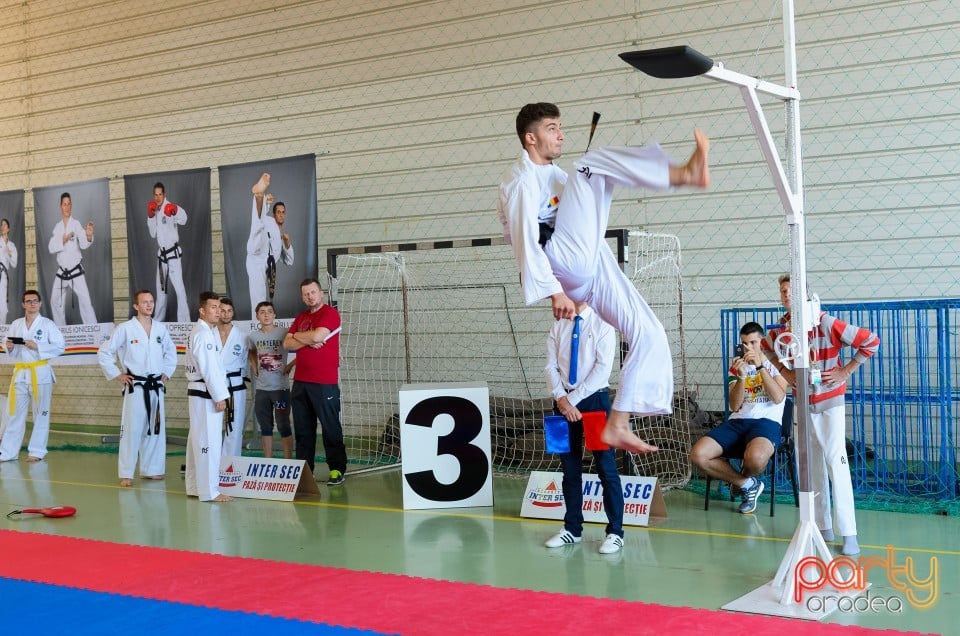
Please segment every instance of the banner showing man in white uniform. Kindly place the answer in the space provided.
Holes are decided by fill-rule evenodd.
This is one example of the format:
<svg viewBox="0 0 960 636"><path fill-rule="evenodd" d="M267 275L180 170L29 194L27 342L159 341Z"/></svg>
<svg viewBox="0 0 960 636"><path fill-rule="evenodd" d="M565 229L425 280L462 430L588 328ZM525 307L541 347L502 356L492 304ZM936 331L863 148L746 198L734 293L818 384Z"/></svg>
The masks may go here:
<svg viewBox="0 0 960 636"><path fill-rule="evenodd" d="M288 266L294 264L294 250L290 234L282 230L286 215L286 204L267 192L271 178L269 173L264 173L252 188L253 199L252 204L250 234L247 243L247 253L246 266L251 304L251 315L256 316L256 307L261 302L273 302L276 290L277 270L278 261Z"/></svg>
<svg viewBox="0 0 960 636"><path fill-rule="evenodd" d="M134 296L135 317L117 326L111 338L101 345L98 354L99 363L107 379L119 382L123 387L123 396L118 471L121 487L131 487L139 452L141 478L162 480L165 474L166 456L166 439L164 397L167 382L174 372L177 362L176 348L163 323L152 319L155 304L152 291L140 289Z"/></svg>
<svg viewBox="0 0 960 636"><path fill-rule="evenodd" d="M42 289L50 289L49 302L43 307L58 326L103 323L112 325L113 318L112 261L108 179L99 179L85 182L33 189L38 252L37 256L39 280ZM63 330L69 344L84 344L70 341L71 330Z"/></svg>
<svg viewBox="0 0 960 636"><path fill-rule="evenodd" d="M18 301L25 288L25 270L21 257L25 243L24 222L24 191L0 192L0 325L7 324L24 314Z"/></svg>
<svg viewBox="0 0 960 636"><path fill-rule="evenodd" d="M187 323L196 318L195 300L201 291L212 287L212 256L210 206L210 169L201 169L124 176L128 247L129 291L131 295L138 289L152 289L156 295L154 318L162 322L175 321L182 324L176 329L169 325L175 343L184 344L190 327Z"/></svg>
<svg viewBox="0 0 960 636"><path fill-rule="evenodd" d="M311 155L219 167L221 218L227 286L236 305L236 319L255 320L255 306L262 301L273 302L278 318L293 318L300 310L299 281L317 276L316 156Z"/></svg>

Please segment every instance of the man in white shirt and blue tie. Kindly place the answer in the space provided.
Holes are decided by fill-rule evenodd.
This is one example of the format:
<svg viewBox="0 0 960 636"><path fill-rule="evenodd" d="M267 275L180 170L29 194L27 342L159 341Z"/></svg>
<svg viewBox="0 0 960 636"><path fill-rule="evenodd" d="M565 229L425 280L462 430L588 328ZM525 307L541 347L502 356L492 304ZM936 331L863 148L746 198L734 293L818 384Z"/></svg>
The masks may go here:
<svg viewBox="0 0 960 636"><path fill-rule="evenodd" d="M571 452L560 454L563 471L562 487L566 509L563 529L545 543L545 547L551 548L580 543L583 526L582 502L583 412L602 411L609 415L611 406L608 385L617 349L616 331L584 303L577 303L575 319L563 319L554 323L547 340L546 378L558 413L564 416L568 423ZM604 507L608 520L605 540L599 550L603 554L617 553L623 547L623 491L613 448L601 451L593 451L596 466L603 488Z"/></svg>

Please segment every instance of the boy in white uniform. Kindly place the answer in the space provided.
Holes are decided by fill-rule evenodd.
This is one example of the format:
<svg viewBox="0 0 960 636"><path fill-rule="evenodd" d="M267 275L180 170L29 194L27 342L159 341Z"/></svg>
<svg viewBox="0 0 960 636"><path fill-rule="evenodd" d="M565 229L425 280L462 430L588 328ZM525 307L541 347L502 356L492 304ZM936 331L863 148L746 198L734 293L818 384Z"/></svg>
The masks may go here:
<svg viewBox="0 0 960 636"><path fill-rule="evenodd" d="M223 417L229 396L226 380L226 375L220 355L220 340L216 328L220 313L218 294L208 291L200 293L199 318L189 337L185 360L190 421L185 470L185 488L188 496L197 496L202 501L224 502L233 501L231 497L220 493L218 489L221 452Z"/></svg>
<svg viewBox="0 0 960 636"><path fill-rule="evenodd" d="M51 309L54 321L58 326L66 325L65 310L66 290L71 289L76 296L83 324L96 324L97 320L91 300L82 265L82 250L88 248L94 240L94 223L90 220L83 227L72 215L72 200L70 194L65 192L60 197L61 222L55 225L48 246L48 251L56 256L58 267L51 294Z"/></svg>
<svg viewBox="0 0 960 636"><path fill-rule="evenodd" d="M65 342L61 332L54 322L40 315L41 299L37 290L26 290L22 296L22 305L26 316L13 321L4 344L6 352L15 361L8 398L10 416L0 444L0 461L9 461L17 459L25 432L28 407L33 404L33 428L28 447L28 462L38 462L47 455L47 442L49 434L50 408L53 384L57 380L48 360L64 354Z"/></svg>
<svg viewBox="0 0 960 636"><path fill-rule="evenodd" d="M121 487L131 487L139 451L141 478L160 480L164 478L166 461L166 440L164 396L167 382L175 371L177 360L176 348L164 324L152 319L155 303L151 290L138 290L134 295L135 317L117 326L111 337L99 347L98 361L107 379L117 381L124 386L119 447L118 472Z"/></svg>
<svg viewBox="0 0 960 636"><path fill-rule="evenodd" d="M519 266L524 298L528 305L550 297L555 319L574 317L576 302L586 302L601 318L619 330L631 349L623 365L620 387L601 439L604 443L638 453L658 450L631 431L630 413L645 416L672 412L673 385L671 355L663 327L616 261L604 240L615 185L664 190L677 185L692 185L703 188L709 184L707 157L709 142L699 131L695 131L696 147L686 164L674 167L658 145L639 148L607 148L591 151L574 164L576 172L570 177L552 162L560 156L563 139L559 109L551 103L527 104L517 116L516 126L523 148L521 157L506 174L499 190L498 215Z"/></svg>
<svg viewBox="0 0 960 636"><path fill-rule="evenodd" d="M220 297L220 315L217 327L221 345L221 357L226 374L226 379L230 395L227 407L222 448L223 456L242 456L242 441L247 392L246 387L246 374L248 358L248 334L232 324L234 309L232 300L227 297Z"/></svg>

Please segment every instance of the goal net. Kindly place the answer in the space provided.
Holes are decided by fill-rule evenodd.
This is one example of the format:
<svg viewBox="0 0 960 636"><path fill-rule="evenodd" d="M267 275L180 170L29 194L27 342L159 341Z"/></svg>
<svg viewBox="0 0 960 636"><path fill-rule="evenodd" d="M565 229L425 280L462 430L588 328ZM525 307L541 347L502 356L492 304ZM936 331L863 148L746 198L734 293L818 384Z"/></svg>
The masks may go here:
<svg viewBox="0 0 960 636"><path fill-rule="evenodd" d="M554 319L543 305L524 306L512 250L498 238L359 248L364 254L331 249L328 267L332 275L331 294L342 317L341 354L342 420L351 463L373 466L397 463L400 455L398 393L402 383L485 382L489 386L493 461L496 471L526 474L529 470L559 470L559 460L544 451L543 416L553 413L544 375L546 336ZM679 247L676 237L630 232L628 272L662 321L670 335L678 397L684 393L683 341L680 320ZM650 458L627 456L629 472L659 476L664 487L682 486L689 477L689 434L680 396L672 416L637 420L639 432L665 450ZM615 368L610 387L615 391L620 374ZM624 241L627 232L616 233Z"/></svg>

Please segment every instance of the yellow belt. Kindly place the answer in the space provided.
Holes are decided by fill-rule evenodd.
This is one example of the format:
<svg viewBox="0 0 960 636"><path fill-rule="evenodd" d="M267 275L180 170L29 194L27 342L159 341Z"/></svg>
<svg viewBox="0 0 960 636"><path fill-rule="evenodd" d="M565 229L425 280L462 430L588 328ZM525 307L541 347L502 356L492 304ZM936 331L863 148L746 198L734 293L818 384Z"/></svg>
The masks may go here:
<svg viewBox="0 0 960 636"><path fill-rule="evenodd" d="M32 362L15 362L14 368L8 393L9 399L9 415L13 416L15 412L16 397L15 384L16 379L20 371L28 369L31 373L31 380L33 395L35 399L38 395L38 385L36 369L40 367L48 364L48 360L39 360Z"/></svg>

